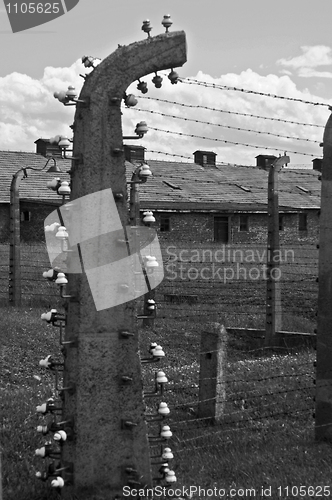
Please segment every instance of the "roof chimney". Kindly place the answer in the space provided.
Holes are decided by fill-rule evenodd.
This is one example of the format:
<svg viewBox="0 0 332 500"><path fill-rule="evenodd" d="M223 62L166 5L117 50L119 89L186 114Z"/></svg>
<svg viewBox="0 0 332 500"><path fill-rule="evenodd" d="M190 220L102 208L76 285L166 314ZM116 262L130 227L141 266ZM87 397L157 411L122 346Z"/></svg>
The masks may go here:
<svg viewBox="0 0 332 500"><path fill-rule="evenodd" d="M312 160L313 164L313 170L320 171L318 172L322 172L322 165L323 159L321 158L316 158Z"/></svg>
<svg viewBox="0 0 332 500"><path fill-rule="evenodd" d="M124 145L124 148L125 160L131 162L131 163L140 162L144 162L145 160L145 149L143 146L129 145Z"/></svg>
<svg viewBox="0 0 332 500"><path fill-rule="evenodd" d="M193 153L194 155L194 162L204 167L213 166L217 165L216 164L216 153L209 151L204 151L198 150Z"/></svg>
<svg viewBox="0 0 332 500"><path fill-rule="evenodd" d="M50 140L41 138L34 142L36 145L36 154L39 154L44 156L47 157L51 156L56 157L62 157L62 151L60 147L56 144L50 144Z"/></svg>
<svg viewBox="0 0 332 500"><path fill-rule="evenodd" d="M257 156L256 157L256 166L261 168L265 170L269 168L277 158L276 156L272 155L259 155Z"/></svg>

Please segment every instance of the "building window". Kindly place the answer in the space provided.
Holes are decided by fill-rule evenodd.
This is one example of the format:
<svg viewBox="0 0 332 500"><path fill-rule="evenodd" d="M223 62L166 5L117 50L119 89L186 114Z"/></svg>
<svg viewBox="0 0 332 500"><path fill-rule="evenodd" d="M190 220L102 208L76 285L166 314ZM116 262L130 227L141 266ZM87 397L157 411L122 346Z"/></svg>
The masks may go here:
<svg viewBox="0 0 332 500"><path fill-rule="evenodd" d="M283 215L279 215L279 231L283 231L284 229L284 219Z"/></svg>
<svg viewBox="0 0 332 500"><path fill-rule="evenodd" d="M215 242L228 243L229 239L229 218L226 216L218 216L214 217L214 240Z"/></svg>
<svg viewBox="0 0 332 500"><path fill-rule="evenodd" d="M249 216L247 215L240 215L239 220L239 230L242 231L248 231L249 229Z"/></svg>
<svg viewBox="0 0 332 500"><path fill-rule="evenodd" d="M21 211L20 218L21 221L23 222L30 221L31 219L31 212L29 211Z"/></svg>
<svg viewBox="0 0 332 500"><path fill-rule="evenodd" d="M165 216L161 215L160 220L160 231L163 232L169 232L170 230L170 218L169 216Z"/></svg>
<svg viewBox="0 0 332 500"><path fill-rule="evenodd" d="M299 231L307 231L307 214L305 213L300 213L299 216Z"/></svg>

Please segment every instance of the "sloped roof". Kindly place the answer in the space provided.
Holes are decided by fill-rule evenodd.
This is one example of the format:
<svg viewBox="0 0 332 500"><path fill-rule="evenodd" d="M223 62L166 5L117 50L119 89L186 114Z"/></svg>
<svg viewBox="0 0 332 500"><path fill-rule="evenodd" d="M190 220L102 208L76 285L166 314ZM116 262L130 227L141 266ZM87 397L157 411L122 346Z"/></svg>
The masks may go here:
<svg viewBox="0 0 332 500"><path fill-rule="evenodd" d="M267 194L268 172L256 167L225 165L204 168L194 163L187 163L149 160L148 163L153 173L153 177L148 179L147 183L140 185L140 203L142 208L178 210L220 210L267 211ZM279 173L279 205L281 210L316 209L320 208L320 201L321 183L318 178L320 173L314 170L294 170L286 168Z"/></svg>
<svg viewBox="0 0 332 500"><path fill-rule="evenodd" d="M25 201L33 201L60 204L61 200L56 192L51 190L46 187L47 182L56 177L69 181L69 175L65 172L69 170L71 166L71 161L56 158L56 162L62 171L61 173L47 173L47 169L53 165L53 161L50 161L47 167L42 171L27 170L28 177L24 179L22 174L22 179L19 188L20 196L20 200ZM32 167L38 169L42 169L45 165L48 159L43 156L34 153L26 152L0 151L0 203L10 203L10 187L13 176L21 167Z"/></svg>
<svg viewBox="0 0 332 500"><path fill-rule="evenodd" d="M243 166L223 165L203 167L194 163L148 160L153 176L144 184L139 185L141 209L168 210L211 210L266 211L267 205L267 190L268 172L253 166ZM318 179L320 173L314 170L302 169L293 170L288 167L280 171L279 178L279 204L281 210L318 209L320 205L321 183ZM22 180L20 184L20 199L24 200L59 204L60 200L56 192L47 189L46 183L54 177L59 177L63 180L69 180L69 174L65 173L71 166L71 161L56 158L56 161L63 173L47 173L47 167L43 172L28 171L28 178ZM46 158L35 153L27 152L0 151L0 203L10 203L10 186L13 175L22 167L33 167L41 170L45 165ZM129 181L135 167L132 163L126 162L127 177ZM50 160L49 167L54 163Z"/></svg>

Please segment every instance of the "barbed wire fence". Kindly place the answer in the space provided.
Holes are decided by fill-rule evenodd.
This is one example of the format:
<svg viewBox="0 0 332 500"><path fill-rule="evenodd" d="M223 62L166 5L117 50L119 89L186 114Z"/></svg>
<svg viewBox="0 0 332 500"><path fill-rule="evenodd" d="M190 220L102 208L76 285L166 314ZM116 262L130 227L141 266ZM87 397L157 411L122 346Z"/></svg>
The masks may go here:
<svg viewBox="0 0 332 500"><path fill-rule="evenodd" d="M157 329L150 339L157 340L159 332L167 331L167 345L162 345L169 354L162 366L169 379L165 392L171 412L170 424L173 434L172 446L180 456L194 450L205 450L217 443L206 444L210 439L227 440L234 432L238 434L246 429L261 429L275 424L274 432L283 432L282 421L285 416L313 427L314 366L315 353L308 353L306 362L299 368L295 358L283 357L289 350L281 347L275 350L275 358L265 357L260 336L242 334L230 335L228 341L229 356L224 382L227 396L222 421L212 427L208 425L210 419L197 416L198 406L203 401L199 399L200 344L199 340L206 323L216 321L230 328L264 329L265 320L266 281L262 272L262 262L250 263L241 261L241 254L230 252L231 258L223 262L211 256L211 245L200 244L201 261L197 262L181 262L180 258L171 260L164 247L165 279L156 290L157 316ZM298 244L294 250L294 258L281 264L282 276L281 285L283 322L284 330L312 333L316 325L318 249L316 245ZM36 245L22 245L22 303L27 306L42 305L54 307L58 295L51 284L42 277L42 271L50 268L45 244L41 242ZM0 268L1 303L8 303L8 266L9 246L1 245L0 252L2 264ZM174 357L186 360L180 369L172 369ZM177 247L177 256L185 250L187 259L191 251L190 246L183 245ZM289 359L286 369L280 375L280 364ZM265 246L256 247L257 256L261 256ZM152 373L147 372L146 385L150 384ZM263 377L258 375L268 369L269 373ZM260 269L259 279L255 279L258 273Z"/></svg>
<svg viewBox="0 0 332 500"><path fill-rule="evenodd" d="M43 306L47 307L53 304L60 304L59 295L49 281L42 277L42 273L50 268L50 263L46 247L46 243L43 240L35 243L21 243L21 282L22 306ZM9 289L11 286L9 267L9 260L10 244L0 244L0 304L4 306L10 304L9 297Z"/></svg>
<svg viewBox="0 0 332 500"><path fill-rule="evenodd" d="M163 392L171 412L167 421L173 433L171 446L179 460L196 452L201 457L208 457L210 452L217 455L235 440L246 440L248 432L278 435L296 429L313 433L314 421L315 369L315 352L311 350L303 350L300 358L298 357L299 347L292 351L286 347L270 349L259 347L245 336L241 339L229 333L226 341L221 343L218 351L202 351L200 340L209 330L208 321L217 317L210 316L207 310L197 312L197 303L181 317L178 312L184 305L180 303L173 308L164 320L164 324L160 325L160 316L155 330L149 334L145 333L150 339L158 342L161 336L167 357L163 361L162 368L169 379ZM201 379L201 366L202 358L219 355L220 348L225 351L222 381L212 377ZM217 419L200 416L200 405L208 404L212 401L223 406L222 415ZM200 391L201 384L206 382L216 386L216 394L211 399ZM146 368L145 379L145 386L152 385L153 373ZM143 337L142 344L146 344L147 337ZM217 319L223 321L220 315Z"/></svg>
<svg viewBox="0 0 332 500"><path fill-rule="evenodd" d="M195 253L190 245L178 243L175 250L172 245L172 258L167 253L167 246L164 253L165 280L156 291L158 306L158 317L167 320L176 318L178 322L195 322L213 317L226 322L226 326L256 328L264 328L266 293L266 278L264 257L266 250L263 245L227 245L227 251L221 251L221 247L215 244L195 244ZM286 324L290 323L289 331L293 317L295 331L311 333L298 323L303 319L303 324L314 323L317 305L317 278L318 250L316 245L303 243L280 248L289 258L280 264L281 274L282 306L285 317ZM250 258L254 255L255 261L249 261L249 255L250 251Z"/></svg>
<svg viewBox="0 0 332 500"><path fill-rule="evenodd" d="M181 455L204 451L226 445L238 434L249 429L259 432L268 427L268 432L277 434L288 431L283 418L299 426L313 427L314 393L314 372L315 352L309 351L302 355L303 362L299 363L296 356L282 356L290 350L286 347L274 347L273 352L259 345L261 339L244 335L235 337L230 333L224 346L227 360L224 379L216 385L224 385L226 396L222 419L210 426L210 417L198 417L198 405L205 400L199 398L200 374L200 357L207 353L201 351L200 338L207 323L216 322L228 328L264 329L266 313L266 279L264 275L264 264L259 257L265 246L256 246L257 261L247 263L239 254L233 253L234 258L219 259L211 250L211 244L199 244L200 258L184 261L180 256L181 251L186 251L190 256L191 246L177 244L176 257L170 258L164 246L163 251L165 279L155 292L155 298L158 309L156 327L146 333L142 342L146 346L147 340L156 341L161 332L167 345L162 345L169 354L163 363L169 381L164 390L171 410L169 421L173 434L172 446L181 459ZM284 330L303 333L313 333L316 323L317 299L318 250L315 244L300 243L292 246L293 258L281 264L281 297ZM49 269L49 262L44 241L34 245L22 244L22 301L24 305L54 305L59 296L53 288L42 276L42 270ZM2 304L8 304L9 245L0 245L0 299ZM153 369L145 366L145 385L153 384ZM172 363L173 358L182 359L181 367ZM185 158L189 157L166 153L162 153ZM321 103L309 103L316 105L327 106ZM244 92L243 89L228 89ZM204 137L190 134L189 137ZM230 141L222 141L227 143L238 144Z"/></svg>
<svg viewBox="0 0 332 500"><path fill-rule="evenodd" d="M173 433L172 448L180 459L193 453L208 459L209 453L219 455L231 441L245 439L246 432L275 434L286 433L292 428L300 428L312 434L314 428L315 362L316 352L307 348L303 337L298 345L291 343L270 349L263 346L266 311L266 280L262 271L264 264L259 256L263 255L264 245L255 247L257 262L247 262L242 258L246 250L241 246L242 253L231 252L223 259L218 258L219 253L211 251L211 244L194 245L197 251L193 255L191 245L178 245L171 258L164 246L165 279L156 290L157 319L155 328L149 332L142 332L142 349L148 339L158 342L161 336L167 353L162 367L169 379L164 392L171 411L168 421ZM300 243L292 247L293 252L290 258L281 264L281 303L284 331L313 334L316 325L317 295L318 250L315 244ZM212 321L225 326L228 331L227 339L217 348L225 351L222 381L211 376L202 380L201 368L202 358L221 354L217 351L202 351L201 339L207 334ZM200 406L213 400L217 404L222 398L222 416L217 419L200 416ZM215 394L212 398L202 392L201 384L207 382L215 385ZM147 370L145 384L152 385L152 373ZM237 250L238 246L227 245L228 249ZM296 354L302 349L301 362ZM289 250L289 246L280 249Z"/></svg>

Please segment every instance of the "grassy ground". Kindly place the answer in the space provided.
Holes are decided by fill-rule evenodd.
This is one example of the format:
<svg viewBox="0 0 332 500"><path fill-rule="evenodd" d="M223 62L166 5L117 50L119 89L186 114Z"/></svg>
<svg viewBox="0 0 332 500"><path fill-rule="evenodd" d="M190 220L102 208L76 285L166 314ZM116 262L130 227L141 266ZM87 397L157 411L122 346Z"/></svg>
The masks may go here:
<svg viewBox="0 0 332 500"><path fill-rule="evenodd" d="M146 349L151 341L159 341L167 355L158 368L163 369L169 379L164 396L171 410L169 424L174 434L170 445L175 456L171 465L178 478L177 488L193 486L221 490L255 488L257 498L263 498L261 488L271 488L271 494L265 498L297 498L301 495L293 488L293 496L285 487L315 486L317 491L302 490L301 498L316 498L325 496L317 487L331 485L330 470L332 447L326 443L317 443L314 439L313 399L314 393L314 352L306 349L288 354L283 350L268 353L234 337L229 337L226 374L226 399L223 417L218 424L212 425L198 415L199 356L201 335L208 327L206 321L212 318L204 316L202 322L193 322L195 310L191 309L191 319L187 310L182 321L168 319L156 321L156 329L142 332L142 354L146 354ZM34 450L42 445L46 440L35 431L41 420L35 412L36 406L52 395L53 378L38 367L39 360L51 353L58 354L58 330L41 323L40 314L46 309L10 309L2 308L0 320L2 369L1 374L1 441L3 453L3 478L4 500L52 500L59 497L49 486L35 479L35 471L41 469L42 460L34 456ZM155 368L145 364L144 379L145 387L151 387ZM302 324L299 317L295 320L290 317L289 322L294 328L294 321L302 331L307 324ZM250 498L250 493L239 490L235 498ZM236 314L230 314L227 320L236 322ZM214 492L210 498L225 498ZM252 326L257 327L257 322L253 315Z"/></svg>
<svg viewBox="0 0 332 500"><path fill-rule="evenodd" d="M57 346L54 329L41 324L40 315L45 310L33 309L14 309L1 308L1 315L1 413L1 440L2 450L4 499L39 500L43 498L50 498L48 488L35 480L35 471L38 470L39 462L34 455L35 449L41 446L40 436L36 433L36 427L40 422L35 410L36 406L52 395L52 380L51 376L42 372L38 365L40 359L53 352L57 352Z"/></svg>

